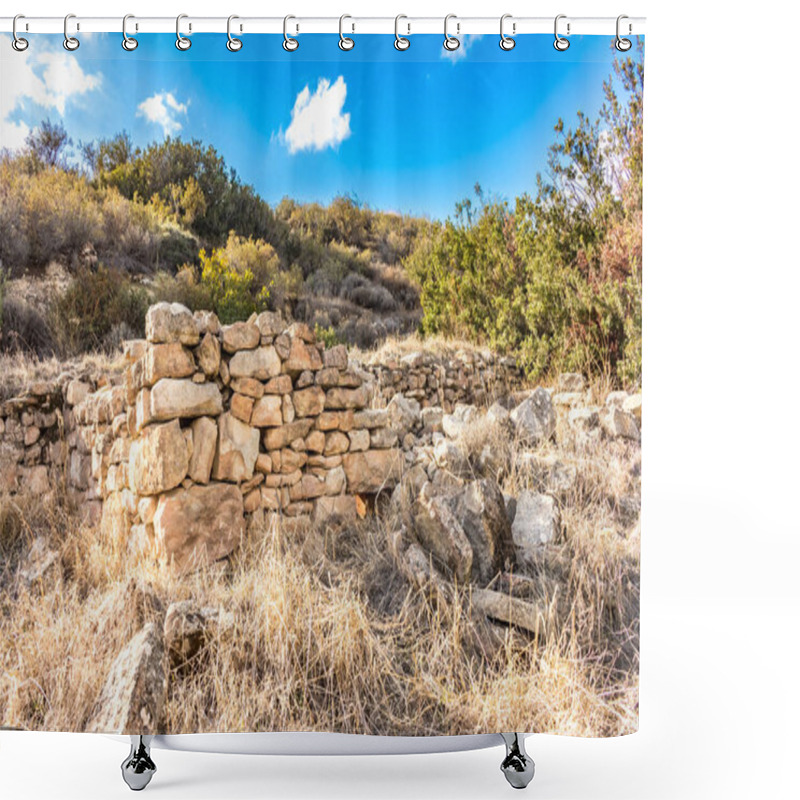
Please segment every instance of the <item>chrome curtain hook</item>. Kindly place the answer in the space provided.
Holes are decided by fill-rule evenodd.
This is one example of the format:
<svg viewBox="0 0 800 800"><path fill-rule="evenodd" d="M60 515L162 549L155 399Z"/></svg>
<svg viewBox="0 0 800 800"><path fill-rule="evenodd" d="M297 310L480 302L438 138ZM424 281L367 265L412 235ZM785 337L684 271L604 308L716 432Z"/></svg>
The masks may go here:
<svg viewBox="0 0 800 800"><path fill-rule="evenodd" d="M189 18L187 14L179 14L176 19L176 40L175 47L181 51L185 51L190 48L192 43L190 39L182 35L180 28L181 20Z"/></svg>
<svg viewBox="0 0 800 800"><path fill-rule="evenodd" d="M515 47L516 43L514 37L506 36L504 32L504 24L506 19L512 19L512 14L503 14L500 19L500 38L499 47L505 51L510 51ZM511 28L515 31L515 25Z"/></svg>
<svg viewBox="0 0 800 800"><path fill-rule="evenodd" d="M135 50L138 46L138 39L128 36L127 31L127 20L136 18L132 14L128 14L123 17L122 28L122 34L123 38L121 43L124 50L129 51L129 52Z"/></svg>
<svg viewBox="0 0 800 800"><path fill-rule="evenodd" d="M445 36L443 45L445 49L451 52L457 50L460 46L460 40L454 36L451 36L448 31L448 24L450 19L457 19L457 14L449 14L445 17L444 24L444 36Z"/></svg>
<svg viewBox="0 0 800 800"><path fill-rule="evenodd" d="M399 35L399 21L402 19L407 19L407 16L400 14L395 19L395 38L394 47L399 51L406 51L410 46L410 39ZM410 33L410 24L408 27Z"/></svg>
<svg viewBox="0 0 800 800"><path fill-rule="evenodd" d="M299 40L288 35L288 21L296 19L293 15L288 15L284 18L283 31L284 40L282 44L283 48L288 52L292 52L298 49L299 45Z"/></svg>
<svg viewBox="0 0 800 800"><path fill-rule="evenodd" d="M77 50L80 44L79 40L75 37L70 36L68 30L68 24L70 19L76 19L76 14L66 14L64 21L64 36L63 47L70 52ZM76 30L79 30L79 26L76 23Z"/></svg>
<svg viewBox="0 0 800 800"><path fill-rule="evenodd" d="M616 27L616 37L615 46L618 51L623 52L627 52L632 47L632 43L629 39L621 37L620 32L620 24L623 19L628 19L628 15L621 15L617 18ZM629 35L631 31L631 26L629 23Z"/></svg>
<svg viewBox="0 0 800 800"><path fill-rule="evenodd" d="M231 32L231 24L234 19L239 19L238 15L232 15L228 17L227 26L227 34L228 40L226 44L227 49L232 52L237 52L242 48L243 44L242 40L233 36Z"/></svg>
<svg viewBox="0 0 800 800"><path fill-rule="evenodd" d="M569 40L559 35L559 20L568 18L565 14L560 14L555 17L554 30L555 39L554 44L555 49L561 52L565 51L569 48L570 44ZM570 32L570 24L568 21L567 26L567 36Z"/></svg>
<svg viewBox="0 0 800 800"><path fill-rule="evenodd" d="M13 34L12 46L15 51L20 52L27 50L29 43L27 39L18 36L17 29L18 20L25 19L24 15L19 14L14 16L12 26L12 36Z"/></svg>
<svg viewBox="0 0 800 800"><path fill-rule="evenodd" d="M355 44L353 38L345 37L343 33L343 24L345 19L352 19L351 15L345 14L340 17L339 22L339 35L340 39L338 44L341 50L346 51L352 50Z"/></svg>

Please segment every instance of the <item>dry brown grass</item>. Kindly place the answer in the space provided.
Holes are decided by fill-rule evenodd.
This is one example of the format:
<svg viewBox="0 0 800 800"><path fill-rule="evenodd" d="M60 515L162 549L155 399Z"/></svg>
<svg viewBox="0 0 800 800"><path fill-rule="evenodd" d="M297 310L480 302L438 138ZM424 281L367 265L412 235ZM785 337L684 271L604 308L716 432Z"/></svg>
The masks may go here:
<svg viewBox="0 0 800 800"><path fill-rule="evenodd" d="M171 672L164 732L312 730L381 734L444 734L521 730L591 736L624 734L636 730L638 714L639 531L624 499L638 495L638 447L599 440L589 445L568 444L560 448L559 458L577 466L577 481L558 497L564 530L559 541L519 568L535 581L538 599L559 605L561 624L555 636L538 641L520 631L495 625L471 610L468 590L458 589L450 596L418 591L399 573L390 554L391 521L387 516L344 528L318 527L302 535L267 526L253 528L230 562L180 581L161 571L146 554L129 555L122 543L103 539L95 530L79 527L61 502L51 509L0 501L0 725L42 730L80 730L86 725L112 661L145 620L158 619L170 601L192 598L202 605L226 609L228 624L221 625L190 669ZM43 581L27 588L17 573L34 535L45 535L61 557ZM495 426L487 426L466 443L471 460L486 445L506 448L511 466L520 447ZM514 492L535 484L531 476L512 466L499 474L503 490ZM133 601L132 585L151 584L162 610Z"/></svg>

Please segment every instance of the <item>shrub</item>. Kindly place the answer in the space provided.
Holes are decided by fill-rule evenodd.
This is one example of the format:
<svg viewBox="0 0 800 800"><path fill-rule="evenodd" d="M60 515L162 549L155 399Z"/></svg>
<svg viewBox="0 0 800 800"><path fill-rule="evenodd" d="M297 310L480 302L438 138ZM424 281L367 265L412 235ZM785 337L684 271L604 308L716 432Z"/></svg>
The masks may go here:
<svg viewBox="0 0 800 800"><path fill-rule="evenodd" d="M314 330L317 340L322 342L326 348L330 348L342 343L342 342L333 326L323 327L316 323Z"/></svg>
<svg viewBox="0 0 800 800"><path fill-rule="evenodd" d="M8 353L22 353L27 355L43 357L51 355L53 351L53 345L51 333L47 321L34 307L20 299L6 297L2 305L2 320L0 320L0 351Z"/></svg>
<svg viewBox="0 0 800 800"><path fill-rule="evenodd" d="M49 323L56 351L63 357L71 357L87 351L109 349L119 338L120 326L125 326L126 335L143 336L145 316L149 303L147 292L134 284L120 271L100 266L95 270L84 268L80 269L63 294L54 300L49 313Z"/></svg>

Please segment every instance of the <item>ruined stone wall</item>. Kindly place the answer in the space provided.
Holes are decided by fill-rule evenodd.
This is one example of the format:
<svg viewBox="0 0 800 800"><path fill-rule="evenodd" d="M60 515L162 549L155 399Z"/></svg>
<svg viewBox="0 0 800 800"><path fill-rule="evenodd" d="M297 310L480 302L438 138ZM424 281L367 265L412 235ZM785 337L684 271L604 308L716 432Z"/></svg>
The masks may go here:
<svg viewBox="0 0 800 800"><path fill-rule="evenodd" d="M422 407L441 407L445 413L451 414L457 404L488 406L495 400L522 388L525 384L524 374L513 358L500 356L489 351L459 350L452 353L437 354L425 351L419 351L400 356L387 355L376 362L363 364L363 368L371 374L376 385L376 396L386 405L397 392L418 401Z"/></svg>

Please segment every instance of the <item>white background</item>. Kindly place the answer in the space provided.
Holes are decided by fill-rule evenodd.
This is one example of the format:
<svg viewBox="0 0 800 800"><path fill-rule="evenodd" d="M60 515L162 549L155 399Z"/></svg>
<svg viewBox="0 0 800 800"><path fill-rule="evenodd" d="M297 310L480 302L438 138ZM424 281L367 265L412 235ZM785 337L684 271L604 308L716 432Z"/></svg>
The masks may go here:
<svg viewBox="0 0 800 800"><path fill-rule="evenodd" d="M510 3L501 7L484 0L347 1L346 6L300 0L279 4L238 0L235 8L209 2L81 2L20 0L3 12L30 15L177 15L339 15L536 15L647 16L645 98L645 386L641 731L635 736L602 742L538 736L528 741L538 769L527 795L542 798L796 798L800 703L797 675L800 565L796 406L798 171L796 107L798 12L787 3L608 2ZM499 772L500 749L438 756L325 758L231 757L155 752L159 771L146 793L156 798L438 798L509 797L511 792ZM4 798L104 798L129 796L118 769L128 747L97 735L2 733L0 737L0 795Z"/></svg>

